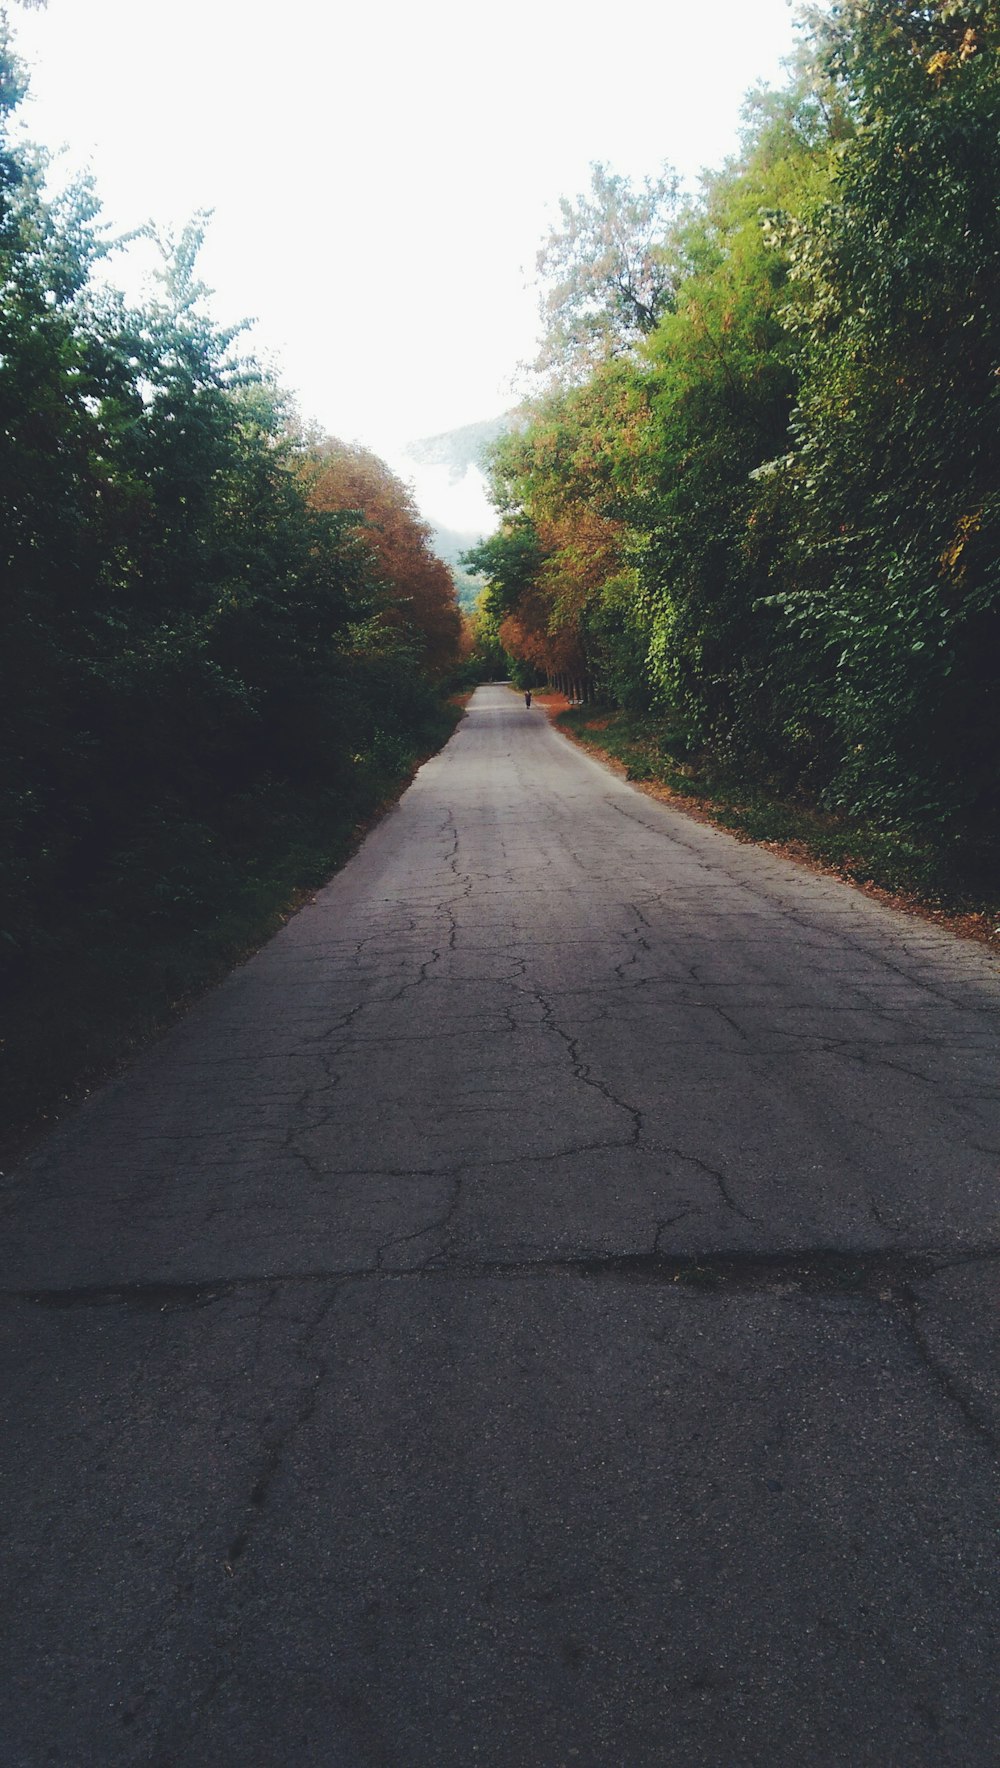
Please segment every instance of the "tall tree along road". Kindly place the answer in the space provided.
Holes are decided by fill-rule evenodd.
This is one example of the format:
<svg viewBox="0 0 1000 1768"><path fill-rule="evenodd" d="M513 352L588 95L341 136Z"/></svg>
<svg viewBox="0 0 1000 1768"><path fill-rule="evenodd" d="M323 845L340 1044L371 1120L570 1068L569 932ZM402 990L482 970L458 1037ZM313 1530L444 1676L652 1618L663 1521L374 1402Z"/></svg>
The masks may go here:
<svg viewBox="0 0 1000 1768"><path fill-rule="evenodd" d="M997 1581L998 976L989 954L651 802L577 751L505 687L479 689L461 729L347 866L269 945L41 1146L8 1183L3 1235L5 1564L3 1763L328 1768L637 1768L641 1765L984 1764L997 1761Z"/></svg>

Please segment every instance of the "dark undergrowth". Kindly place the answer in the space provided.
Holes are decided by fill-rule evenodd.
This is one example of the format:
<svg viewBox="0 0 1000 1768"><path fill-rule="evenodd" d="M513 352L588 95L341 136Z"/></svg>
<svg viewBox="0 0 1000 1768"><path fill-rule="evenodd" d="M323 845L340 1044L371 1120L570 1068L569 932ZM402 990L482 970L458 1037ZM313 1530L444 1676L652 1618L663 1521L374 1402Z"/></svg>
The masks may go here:
<svg viewBox="0 0 1000 1768"><path fill-rule="evenodd" d="M29 960L6 974L0 1014L0 1168L7 1167L68 1109L123 1066L197 998L271 937L299 906L345 862L379 814L394 803L420 764L446 741L462 713L451 704L429 719L411 740L398 739L361 761L349 782L295 787L274 778L225 803L217 821L160 823L157 840L115 867L109 860L75 882L73 897L45 905L44 936L34 942Z"/></svg>
<svg viewBox="0 0 1000 1768"><path fill-rule="evenodd" d="M716 824L749 841L780 847L792 857L807 858L855 883L900 899L902 904L966 923L960 930L1000 946L1000 883L949 846L942 850L929 835L907 827L879 828L858 819L822 811L802 798L790 798L776 783L745 777L706 753L691 753L664 718L590 706L558 713L556 723L588 748L621 764L630 780L677 799Z"/></svg>

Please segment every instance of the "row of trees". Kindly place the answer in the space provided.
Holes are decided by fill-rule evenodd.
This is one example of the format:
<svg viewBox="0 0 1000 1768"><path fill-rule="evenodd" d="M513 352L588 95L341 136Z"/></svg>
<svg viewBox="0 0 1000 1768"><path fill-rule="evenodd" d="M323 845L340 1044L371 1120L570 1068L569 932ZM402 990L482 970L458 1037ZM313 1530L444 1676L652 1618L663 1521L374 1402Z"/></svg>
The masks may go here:
<svg viewBox="0 0 1000 1768"><path fill-rule="evenodd" d="M195 270L201 224L162 244L158 297L134 308L91 274L106 248L94 195L86 184L53 201L46 194L43 164L14 140L14 117L23 86L4 22L0 29L0 532L4 590L0 655L0 967L16 971L52 943L67 900L89 896L110 927L124 911L155 929L199 916L262 804L279 805L295 792L325 794L334 809L364 808L373 778L390 771L435 716L440 685L456 660L461 625L452 584L406 489L374 456L302 434L279 388L239 351L239 333L212 322Z"/></svg>
<svg viewBox="0 0 1000 1768"><path fill-rule="evenodd" d="M489 578L484 620L520 668L591 683L604 699L663 712L683 738L883 824L918 825L959 841L983 864L996 855L1000 784L1000 582L998 576L1000 341L1000 10L993 0L840 0L810 13L789 87L750 100L742 154L706 182L700 200L682 205L667 174L636 191L597 166L590 195L565 210L539 261L547 282L545 383L492 454L491 476L502 529L472 557Z"/></svg>

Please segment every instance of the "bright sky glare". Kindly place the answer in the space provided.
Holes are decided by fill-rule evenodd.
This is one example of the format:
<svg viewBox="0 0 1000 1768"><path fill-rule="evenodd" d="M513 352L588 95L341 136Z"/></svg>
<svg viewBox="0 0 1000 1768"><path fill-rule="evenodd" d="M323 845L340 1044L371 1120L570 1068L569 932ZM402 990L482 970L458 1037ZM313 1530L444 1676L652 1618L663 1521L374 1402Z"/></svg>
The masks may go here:
<svg viewBox="0 0 1000 1768"><path fill-rule="evenodd" d="M373 447L414 483L425 514L454 527L493 526L473 480L449 488L442 472L420 472L400 454L406 441L495 415L509 405L516 364L534 355L538 304L532 284L536 249L558 213L558 198L585 190L594 159L637 178L669 161L690 185L735 148L742 97L755 82L776 80L793 43L792 0L638 0L624 9L577 0L506 0L504 7L449 0L348 5L296 0L268 7L251 0L49 0L45 12L11 11L16 44L32 73L26 132L64 154L69 170L92 169L108 222L121 231L147 220L178 228L199 208L215 210L201 265L219 319L255 318L254 345L297 396L302 414L331 433Z"/></svg>

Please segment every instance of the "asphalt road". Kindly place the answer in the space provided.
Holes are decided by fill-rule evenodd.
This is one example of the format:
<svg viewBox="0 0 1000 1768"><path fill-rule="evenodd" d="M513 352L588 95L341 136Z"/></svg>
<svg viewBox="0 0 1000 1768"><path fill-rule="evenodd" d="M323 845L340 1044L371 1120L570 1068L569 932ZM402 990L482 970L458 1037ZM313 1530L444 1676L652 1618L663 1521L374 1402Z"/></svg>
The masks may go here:
<svg viewBox="0 0 1000 1768"><path fill-rule="evenodd" d="M3 1226L5 1628L0 1755L3 1767L563 1768L993 1765L1000 1761L996 1515L1000 976L987 953L661 807L582 756L507 689L485 688L455 737L337 878L267 947L35 1153L6 1186Z"/></svg>

